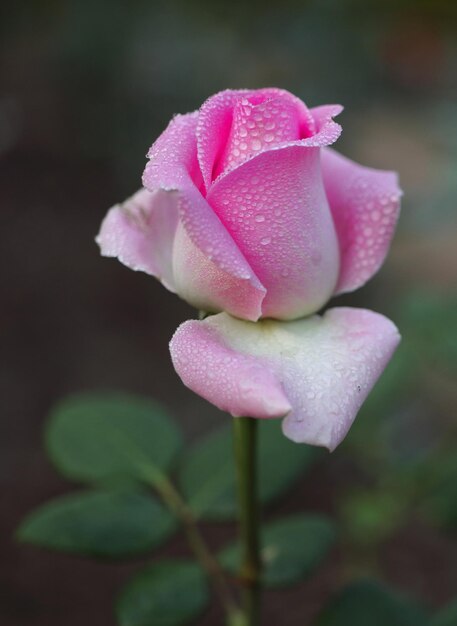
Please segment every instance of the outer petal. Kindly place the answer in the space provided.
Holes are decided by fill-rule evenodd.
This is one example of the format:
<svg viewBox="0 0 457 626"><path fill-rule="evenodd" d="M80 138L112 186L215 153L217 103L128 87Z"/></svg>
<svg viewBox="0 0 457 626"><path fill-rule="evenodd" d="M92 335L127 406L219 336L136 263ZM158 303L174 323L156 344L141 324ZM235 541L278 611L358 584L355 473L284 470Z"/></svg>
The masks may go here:
<svg viewBox="0 0 457 626"><path fill-rule="evenodd" d="M360 407L385 367L399 342L400 337L394 324L381 315L364 309L334 308L319 316L288 322L265 320L254 324L235 319L224 313L199 321L187 321L178 328L170 344L171 355L176 371L187 386L220 408L236 416L242 415L260 418L286 416L283 422L283 433L292 440L334 449L346 435Z"/></svg>
<svg viewBox="0 0 457 626"><path fill-rule="evenodd" d="M143 188L122 204L113 207L108 213L102 223L100 231L96 239L103 256L116 257L125 265L134 270L143 271L156 277L171 291L176 292L176 287L173 274L172 259L173 243L178 221L178 214L175 209L176 199L172 194L158 190L152 193Z"/></svg>
<svg viewBox="0 0 457 626"><path fill-rule="evenodd" d="M322 154L322 171L325 188L340 243L341 253L341 266L336 293L352 291L366 283L380 268L387 254L399 214L401 193L396 173L364 167L342 156L330 149L323 149Z"/></svg>
<svg viewBox="0 0 457 626"><path fill-rule="evenodd" d="M231 331L237 332L238 325L253 324L236 320L224 313L207 318L201 322L192 320L184 323L177 330L170 343L170 348L174 366L185 385L222 409L237 417L244 415L261 418L282 417L291 410L291 406L273 368L251 354L247 345L243 351L232 347L226 336ZM256 322L253 329L262 328L263 322ZM249 341L255 340L254 336L247 334Z"/></svg>
<svg viewBox="0 0 457 626"><path fill-rule="evenodd" d="M173 206L188 238L201 256L200 276L196 276L188 271L186 262L181 263L179 277L173 261L174 282L180 294L179 284L187 284L186 299L192 303L213 310L225 309L235 315L239 315L251 319L258 319L265 290L230 235L206 201L199 189L203 184L197 158L196 137L195 133L197 121L196 113L182 116L176 116L165 131L153 145L148 155L150 159L143 176L143 182L146 188L152 191L172 192L174 199ZM215 293L204 282L205 275L218 274L219 291ZM244 296L239 309L240 299L232 300L237 286ZM201 287L198 292L192 289L192 283L195 279Z"/></svg>
<svg viewBox="0 0 457 626"><path fill-rule="evenodd" d="M335 288L339 271L339 252L338 241L322 181L318 148L312 148L294 142L290 145L265 152L247 161L214 183L208 195L208 200L267 291L262 307L262 316L283 319L297 318L315 312L329 299Z"/></svg>

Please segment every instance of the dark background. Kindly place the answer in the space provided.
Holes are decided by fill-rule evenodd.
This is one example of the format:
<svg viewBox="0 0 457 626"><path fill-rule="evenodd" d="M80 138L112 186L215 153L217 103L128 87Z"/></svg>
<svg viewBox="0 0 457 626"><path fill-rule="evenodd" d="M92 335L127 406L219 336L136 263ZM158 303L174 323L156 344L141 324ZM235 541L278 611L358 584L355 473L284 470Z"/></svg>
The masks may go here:
<svg viewBox="0 0 457 626"><path fill-rule="evenodd" d="M177 325L196 313L149 276L129 271L116 261L100 258L94 239L107 208L138 189L147 149L174 113L194 110L211 94L224 88L277 86L289 89L311 106L336 102L345 105L339 151L369 166L398 170L405 194L401 222L389 257L381 273L365 288L339 302L373 308L392 317L405 337L401 349L343 446L313 469L275 511L311 509L330 513L340 519L344 540L313 581L286 592L268 594L265 624L283 623L284 605L288 606L288 624L306 624L326 598L352 571L370 571L433 610L451 600L457 578L457 548L452 536L457 526L456 408L457 336L457 15L455 2L254 1L210 2L203 0L165 3L98 0L3 3L0 12L0 188L2 225L0 230L1 278L5 281L0 315L2 420L0 446L1 515L0 519L1 573L0 623L5 626L107 626L114 623L111 600L136 565L104 565L17 545L11 535L23 516L38 504L71 488L56 475L42 449L42 426L52 404L70 391L115 388L152 395L170 408L191 439L229 419L184 388L173 371L166 346ZM208 529L214 546L223 541L231 526ZM179 538L168 547L168 553L187 554ZM200 623L217 624L218 616L213 608ZM437 477L422 493L423 475Z"/></svg>

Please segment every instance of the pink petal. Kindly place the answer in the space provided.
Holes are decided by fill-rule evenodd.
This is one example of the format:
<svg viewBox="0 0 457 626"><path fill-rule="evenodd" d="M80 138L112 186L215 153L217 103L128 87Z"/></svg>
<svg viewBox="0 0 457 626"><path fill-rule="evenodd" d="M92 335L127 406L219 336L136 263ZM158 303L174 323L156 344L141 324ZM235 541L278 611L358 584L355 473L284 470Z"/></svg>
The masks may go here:
<svg viewBox="0 0 457 626"><path fill-rule="evenodd" d="M366 283L380 268L387 254L399 214L401 193L396 173L364 167L342 156L330 149L324 149L322 153L322 170L325 188L340 243L342 262L336 293L352 291Z"/></svg>
<svg viewBox="0 0 457 626"><path fill-rule="evenodd" d="M143 271L156 277L171 291L176 291L172 265L172 248L178 221L178 214L174 208L175 200L173 195L159 190L152 193L143 188L122 204L112 207L102 223L101 228L96 240L101 249L101 255L108 257L117 257L125 265L134 270Z"/></svg>
<svg viewBox="0 0 457 626"><path fill-rule="evenodd" d="M231 235L252 269L267 291L262 307L262 316L283 319L299 317L315 312L329 299L335 288L339 271L339 247L333 222L323 187L318 148L310 148L295 142L288 146L267 151L247 161L214 183L208 195L208 201Z"/></svg>
<svg viewBox="0 0 457 626"><path fill-rule="evenodd" d="M171 355L175 369L185 385L218 407L235 415L261 418L286 416L283 423L283 433L293 441L328 447L331 451L344 439L360 407L389 361L400 339L397 329L387 318L368 310L335 307L323 315L290 322L266 320L254 323L235 319L224 313L209 317L202 321L187 321L178 328L170 344Z"/></svg>
<svg viewBox="0 0 457 626"><path fill-rule="evenodd" d="M159 190L173 192L175 209L188 237L204 259L198 280L201 284L205 275L217 272L220 285L219 293L214 295L208 287L205 293L212 297L204 302L209 311L224 309L235 315L242 315L250 319L257 319L261 312L261 302L264 296L265 290L231 237L198 189L203 185L197 157L196 138L195 132L197 123L197 114L189 114L175 117L164 132L153 145L148 154L150 160L145 169L143 180L145 187L151 191ZM239 298L232 302L236 282L244 295L241 310L236 306L241 302ZM192 293L189 289L186 298L192 303L202 303L202 293ZM151 240L151 246L155 246L155 241ZM181 283L185 276L180 276Z"/></svg>

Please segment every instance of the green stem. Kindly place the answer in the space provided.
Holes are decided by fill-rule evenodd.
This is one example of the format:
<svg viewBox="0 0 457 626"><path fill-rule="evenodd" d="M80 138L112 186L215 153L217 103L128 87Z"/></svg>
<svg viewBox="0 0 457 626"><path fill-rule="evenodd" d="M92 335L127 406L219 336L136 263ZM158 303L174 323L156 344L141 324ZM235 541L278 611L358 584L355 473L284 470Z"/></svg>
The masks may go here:
<svg viewBox="0 0 457 626"><path fill-rule="evenodd" d="M260 622L260 581L261 569L259 535L259 510L257 488L256 438L257 432L257 421L252 418L235 418L233 422L234 426L234 442L239 498L239 531L242 554L242 559L239 577L243 586L243 601L246 618L246 626L257 626Z"/></svg>
<svg viewBox="0 0 457 626"><path fill-rule="evenodd" d="M239 615L239 610L233 598L231 590L226 580L225 575L218 562L210 551L199 530L194 514L173 484L165 475L161 474L155 477L153 484L163 501L177 517L181 523L187 538L188 544L202 567L207 573L210 579L222 605L226 611L228 624L237 624L236 620Z"/></svg>

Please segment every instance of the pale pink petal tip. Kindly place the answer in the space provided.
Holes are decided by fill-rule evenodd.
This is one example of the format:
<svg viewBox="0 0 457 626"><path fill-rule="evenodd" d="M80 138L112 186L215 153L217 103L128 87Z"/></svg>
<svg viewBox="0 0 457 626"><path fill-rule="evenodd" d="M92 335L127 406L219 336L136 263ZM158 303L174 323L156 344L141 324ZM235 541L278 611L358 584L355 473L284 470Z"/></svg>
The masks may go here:
<svg viewBox="0 0 457 626"><path fill-rule="evenodd" d="M170 344L171 355L175 369L185 385L218 407L236 416L247 416L259 418L284 417L283 432L292 441L327 447L331 451L344 439L360 407L387 364L400 340L399 332L391 321L379 314L367 310L346 308L334 308L322 315L289 322L266 320L255 323L235 319L224 313L209 317L202 321L187 321L179 327Z"/></svg>
<svg viewBox="0 0 457 626"><path fill-rule="evenodd" d="M159 278L168 289L175 291L172 266L172 247L178 220L178 215L176 209L176 200L173 193L158 190L152 193L145 189L141 189L123 203L115 206L109 211L102 223L96 242L99 246L103 257L117 257L119 261L131 269L145 272Z"/></svg>
<svg viewBox="0 0 457 626"><path fill-rule="evenodd" d="M309 110L313 118L316 131L311 137L303 140L303 144L309 147L321 147L328 146L336 142L342 131L342 126L332 119L339 115L343 110L343 106L337 104L332 105L328 105L318 106Z"/></svg>

